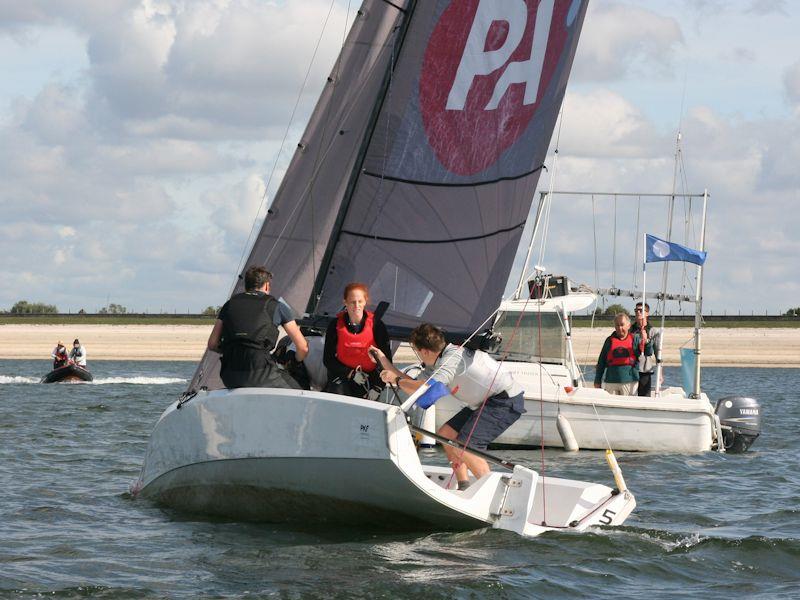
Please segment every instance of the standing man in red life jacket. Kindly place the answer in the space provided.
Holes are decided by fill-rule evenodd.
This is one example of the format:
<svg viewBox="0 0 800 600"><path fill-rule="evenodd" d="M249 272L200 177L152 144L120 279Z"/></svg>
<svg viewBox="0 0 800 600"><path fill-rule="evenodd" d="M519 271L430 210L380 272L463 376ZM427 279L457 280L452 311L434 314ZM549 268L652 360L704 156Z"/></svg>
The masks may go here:
<svg viewBox="0 0 800 600"><path fill-rule="evenodd" d="M345 310L337 314L337 318L329 324L326 334L323 359L329 378L323 391L365 399L371 389L379 389L383 387L375 361L369 354L370 347L377 346L386 356L391 356L389 336L385 326L380 320L375 319L374 314L366 309L369 298L368 287L361 283L350 283L345 288L343 298Z"/></svg>
<svg viewBox="0 0 800 600"><path fill-rule="evenodd" d="M595 388L603 387L610 394L617 395L636 396L638 391L639 370L638 365L641 352L642 340L639 334L630 334L631 322L629 316L624 313L618 313L614 320L615 332L608 337L605 341L597 362L594 383ZM605 375L605 383L602 383Z"/></svg>

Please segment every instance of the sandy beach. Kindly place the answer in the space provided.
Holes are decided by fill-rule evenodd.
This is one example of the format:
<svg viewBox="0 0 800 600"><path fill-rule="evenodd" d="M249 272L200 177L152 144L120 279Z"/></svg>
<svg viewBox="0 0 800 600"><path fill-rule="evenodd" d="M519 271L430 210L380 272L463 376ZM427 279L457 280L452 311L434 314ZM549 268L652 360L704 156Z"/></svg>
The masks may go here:
<svg viewBox="0 0 800 600"><path fill-rule="evenodd" d="M0 325L0 359L37 359L48 360L56 341L60 340L69 346L77 336L85 346L90 360L178 360L194 361L201 358L211 326L183 325L27 325ZM800 336L797 329L783 328L705 328L703 332L702 363L711 366L800 367ZM593 363L610 328L576 328L573 340L576 355L582 364ZM679 364L679 347L691 344L692 330L688 328L667 328L665 338L665 362L669 365ZM410 362L415 359L409 349L401 347L395 359L399 362Z"/></svg>

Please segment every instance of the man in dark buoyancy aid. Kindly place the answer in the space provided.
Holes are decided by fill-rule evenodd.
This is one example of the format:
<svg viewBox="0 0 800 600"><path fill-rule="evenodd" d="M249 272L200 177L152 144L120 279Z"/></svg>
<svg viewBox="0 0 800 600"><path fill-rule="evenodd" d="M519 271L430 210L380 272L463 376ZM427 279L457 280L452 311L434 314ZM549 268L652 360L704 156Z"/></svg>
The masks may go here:
<svg viewBox="0 0 800 600"><path fill-rule="evenodd" d="M296 316L289 306L269 294L272 275L262 267L250 267L245 274L245 292L233 295L222 307L208 341L209 350L222 353L220 375L226 388L254 387L299 388L296 382L276 364L270 353L279 338L278 326L282 326L296 347L296 359L301 362L308 352L308 345L296 322Z"/></svg>

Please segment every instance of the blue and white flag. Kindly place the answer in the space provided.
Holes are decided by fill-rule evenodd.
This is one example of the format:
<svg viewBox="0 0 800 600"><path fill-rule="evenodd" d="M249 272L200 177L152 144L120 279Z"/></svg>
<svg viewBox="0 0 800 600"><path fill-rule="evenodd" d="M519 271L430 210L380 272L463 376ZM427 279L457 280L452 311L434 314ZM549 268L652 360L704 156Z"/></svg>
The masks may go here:
<svg viewBox="0 0 800 600"><path fill-rule="evenodd" d="M646 238L646 262L675 261L689 262L700 266L704 264L707 256L707 252L694 249L671 242L666 241L651 235L647 233Z"/></svg>

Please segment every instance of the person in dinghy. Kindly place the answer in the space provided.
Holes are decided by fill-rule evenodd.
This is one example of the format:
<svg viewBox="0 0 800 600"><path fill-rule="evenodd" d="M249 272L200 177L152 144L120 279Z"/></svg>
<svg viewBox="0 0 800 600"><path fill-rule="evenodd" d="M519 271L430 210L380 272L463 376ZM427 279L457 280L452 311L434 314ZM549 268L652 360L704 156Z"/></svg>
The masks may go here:
<svg viewBox="0 0 800 600"><path fill-rule="evenodd" d="M56 346L52 352L51 357L53 360L53 368L54 370L67 365L69 362L69 357L66 348L63 343L59 340Z"/></svg>
<svg viewBox="0 0 800 600"><path fill-rule="evenodd" d="M69 360L79 367L86 369L87 367L87 363L86 352L85 348L81 345L80 340L76 338L73 343L73 347L69 354Z"/></svg>
<svg viewBox="0 0 800 600"><path fill-rule="evenodd" d="M350 283L344 288L343 300L345 307L329 325L326 331L323 362L327 370L328 378L324 391L353 397L368 398L372 390L383 390L384 384L380 377L376 362L369 352L371 347L378 347L384 355L391 356L389 335L383 322L370 311L366 310L369 294L367 286L361 283Z"/></svg>
<svg viewBox="0 0 800 600"><path fill-rule="evenodd" d="M308 351L308 344L296 322L296 317L292 309L284 302L270 295L271 273L263 267L252 266L244 274L245 291L231 297L221 308L207 343L208 350L222 353L220 375L226 388L257 387L267 387L299 389L299 385L275 362L270 353L277 343L279 335L278 327L282 326L296 348L296 359L302 362Z"/></svg>
<svg viewBox="0 0 800 600"><path fill-rule="evenodd" d="M446 343L443 331L432 324L424 323L413 329L408 340L425 367L417 379L413 379L396 368L380 349L374 348L383 368L381 378L387 383L398 386L407 393L412 393L427 382L431 386L416 402L421 408L428 408L443 396L450 394L467 405L438 430L439 435L482 451L525 413L522 388L509 373L500 370L500 363L481 350L472 350ZM445 446L445 451L457 477L459 490L469 487L468 470L478 479L490 472L489 464L482 458L468 452Z"/></svg>

